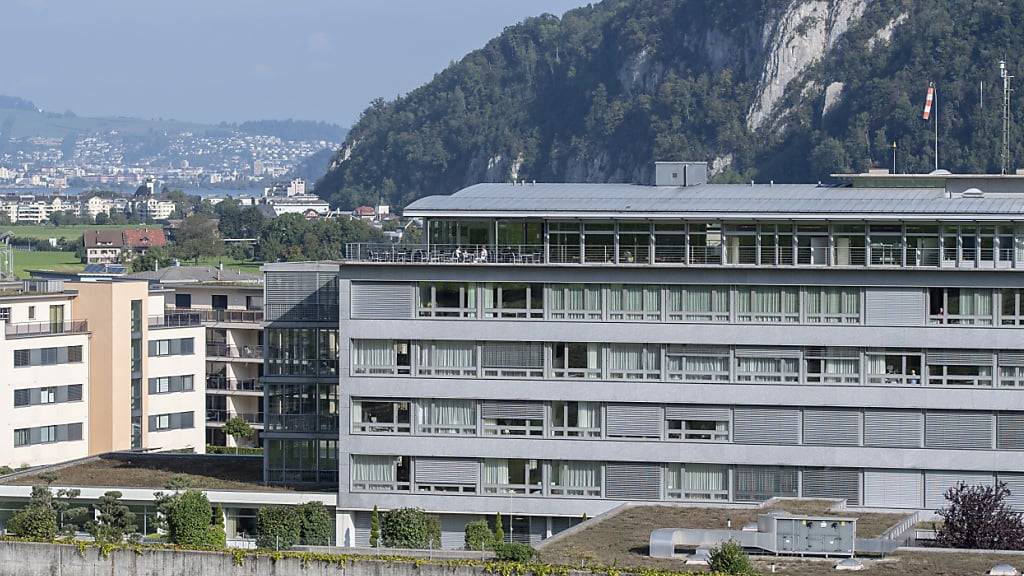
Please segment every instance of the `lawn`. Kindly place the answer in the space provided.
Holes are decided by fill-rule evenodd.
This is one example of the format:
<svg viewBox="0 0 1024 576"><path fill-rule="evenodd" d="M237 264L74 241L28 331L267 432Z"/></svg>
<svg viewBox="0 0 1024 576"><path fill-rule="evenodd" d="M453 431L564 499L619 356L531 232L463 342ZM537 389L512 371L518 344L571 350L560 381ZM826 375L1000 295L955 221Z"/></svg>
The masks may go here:
<svg viewBox="0 0 1024 576"><path fill-rule="evenodd" d="M63 238L67 240L78 240L86 230L118 230L128 228L160 228L161 224L152 224L148 225L138 224L112 225L70 225L66 226L38 225L14 225L0 226L0 232L10 232L19 239L38 239L45 240L51 238Z"/></svg>
<svg viewBox="0 0 1024 576"><path fill-rule="evenodd" d="M85 267L76 256L74 252L60 251L32 251L14 250L14 264L15 274L20 278L29 278L28 270L32 269L39 270L47 270L63 272L75 272L80 271Z"/></svg>

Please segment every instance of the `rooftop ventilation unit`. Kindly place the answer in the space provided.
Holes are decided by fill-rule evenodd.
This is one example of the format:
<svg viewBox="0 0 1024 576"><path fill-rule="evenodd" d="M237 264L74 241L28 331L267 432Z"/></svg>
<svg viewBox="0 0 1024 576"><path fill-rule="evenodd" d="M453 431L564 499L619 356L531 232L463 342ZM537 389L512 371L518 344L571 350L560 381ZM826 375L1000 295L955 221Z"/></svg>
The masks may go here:
<svg viewBox="0 0 1024 576"><path fill-rule="evenodd" d="M695 186L707 183L707 162L655 162L655 186Z"/></svg>
<svg viewBox="0 0 1024 576"><path fill-rule="evenodd" d="M1019 576L1020 572L1014 567L1008 564L1000 564L991 568L987 573L990 576Z"/></svg>

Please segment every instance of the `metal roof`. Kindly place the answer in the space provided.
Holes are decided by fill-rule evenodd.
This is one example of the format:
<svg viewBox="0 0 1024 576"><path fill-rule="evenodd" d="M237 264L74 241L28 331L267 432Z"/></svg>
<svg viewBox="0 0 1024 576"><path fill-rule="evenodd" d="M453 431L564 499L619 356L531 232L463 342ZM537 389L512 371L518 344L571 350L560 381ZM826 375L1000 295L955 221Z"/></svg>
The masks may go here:
<svg viewBox="0 0 1024 576"><path fill-rule="evenodd" d="M862 188L800 184L706 184L686 187L621 184L507 184L484 183L465 188L449 196L429 196L413 202L403 211L406 216L499 216L507 214L543 216L586 216L631 214L648 216L717 215L815 215L824 216L847 215L894 215L1024 216L1024 193L998 193L975 197L952 196L942 188Z"/></svg>

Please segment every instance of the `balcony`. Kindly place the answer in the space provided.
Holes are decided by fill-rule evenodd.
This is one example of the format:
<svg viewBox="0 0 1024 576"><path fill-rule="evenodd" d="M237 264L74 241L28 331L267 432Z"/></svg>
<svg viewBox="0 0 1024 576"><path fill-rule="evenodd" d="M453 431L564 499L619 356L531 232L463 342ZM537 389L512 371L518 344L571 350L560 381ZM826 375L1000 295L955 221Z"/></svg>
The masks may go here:
<svg viewBox="0 0 1024 576"><path fill-rule="evenodd" d="M240 413L224 410L208 409L206 412L206 423L224 423L233 418L240 417L249 424L262 426L263 422L263 414L259 413Z"/></svg>
<svg viewBox="0 0 1024 576"><path fill-rule="evenodd" d="M867 246L783 244L761 245L739 245L724 243L713 245L659 245L655 242L648 245L582 245L578 244L492 245L470 248L454 245L401 245L382 243L354 243L346 245L346 260L373 263L472 265L490 264L507 265L602 265L714 267L914 268L919 269L1003 269L1024 268L1024 252L1013 249L917 247L906 245L873 245Z"/></svg>
<svg viewBox="0 0 1024 576"><path fill-rule="evenodd" d="M206 357L213 357L246 360L255 360L262 361L263 357L263 349L262 345L231 346L225 344L213 343L206 344Z"/></svg>
<svg viewBox="0 0 1024 576"><path fill-rule="evenodd" d="M83 334L88 332L87 320L77 320L75 321L47 322L25 323L9 323L5 325L5 334L7 339L27 338L71 334Z"/></svg>
<svg viewBox="0 0 1024 576"><path fill-rule="evenodd" d="M176 308L170 309L166 313L190 315L194 315L198 317L200 322L204 324L225 323L247 324L260 325L264 319L264 314L262 309L251 310L229 309Z"/></svg>
<svg viewBox="0 0 1024 576"><path fill-rule="evenodd" d="M167 310L164 314L158 315L152 315L148 317L148 328L153 329L191 327L202 326L202 317L193 311L177 311Z"/></svg>
<svg viewBox="0 0 1024 576"><path fill-rule="evenodd" d="M261 380L257 378L243 379L231 379L216 375L208 375L206 379L206 390L240 391L249 392L262 392L263 388Z"/></svg>
<svg viewBox="0 0 1024 576"><path fill-rule="evenodd" d="M316 433L337 433L339 422L338 414L330 415L300 414L271 414L267 420L268 430L287 432Z"/></svg>

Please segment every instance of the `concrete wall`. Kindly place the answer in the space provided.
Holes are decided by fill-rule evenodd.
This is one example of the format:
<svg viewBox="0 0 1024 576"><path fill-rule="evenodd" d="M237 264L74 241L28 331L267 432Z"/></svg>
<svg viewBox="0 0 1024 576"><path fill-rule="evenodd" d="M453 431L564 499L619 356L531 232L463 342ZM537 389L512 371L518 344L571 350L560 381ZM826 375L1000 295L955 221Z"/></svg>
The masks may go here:
<svg viewBox="0 0 1024 576"><path fill-rule="evenodd" d="M148 549L140 554L130 550L116 550L111 552L108 558L102 558L97 549L91 548L80 553L75 546L37 543L0 542L0 576L43 576L62 575L89 576L147 576L151 575L172 576L332 576L342 573L349 576L484 576L484 568L439 566L426 564L417 567L412 562L406 563L364 561L347 563L343 567L333 564L312 561L304 564L300 559L283 559L275 561L268 557L245 558L241 565L235 565L233 556L229 553L207 552L192 552Z"/></svg>

